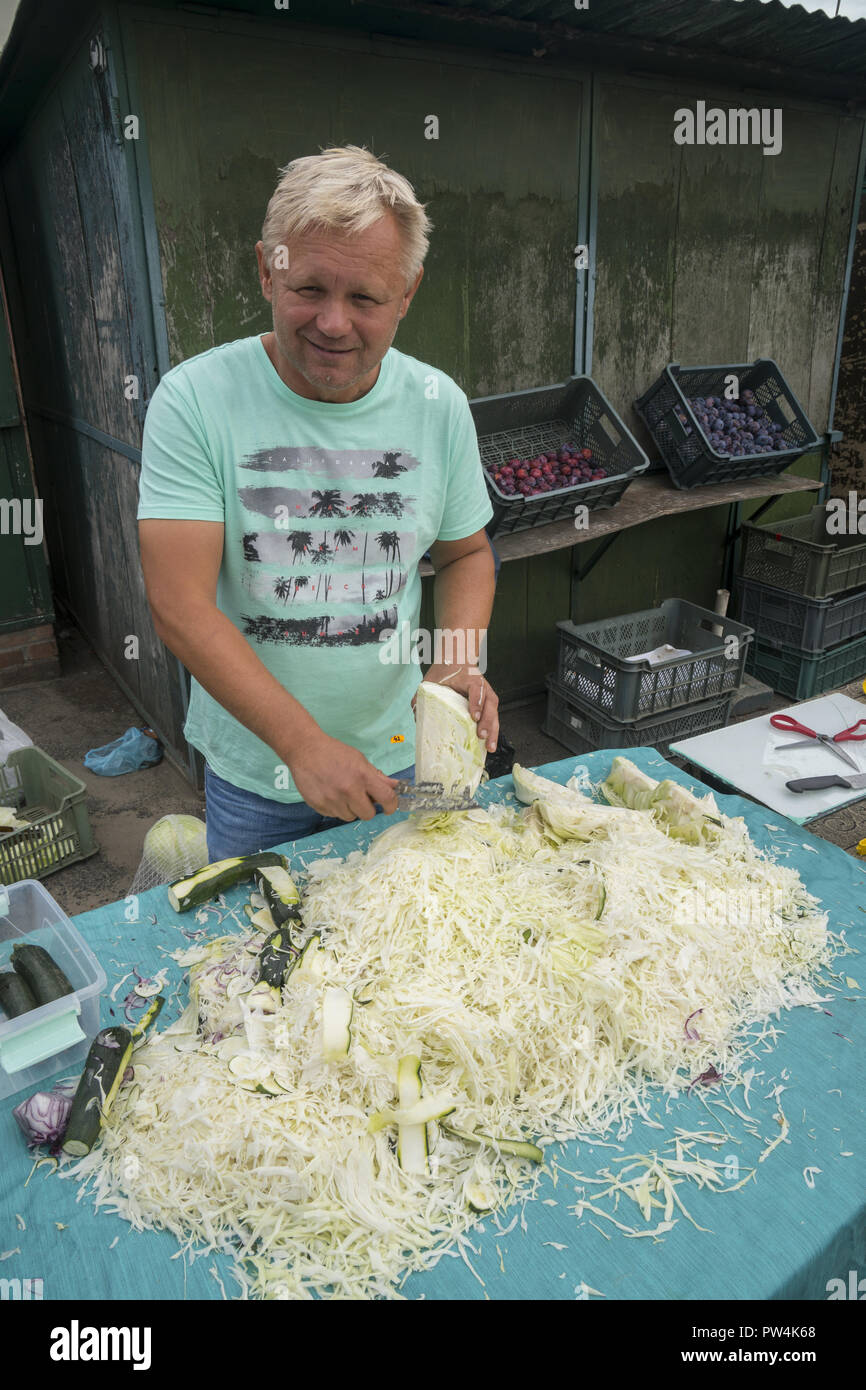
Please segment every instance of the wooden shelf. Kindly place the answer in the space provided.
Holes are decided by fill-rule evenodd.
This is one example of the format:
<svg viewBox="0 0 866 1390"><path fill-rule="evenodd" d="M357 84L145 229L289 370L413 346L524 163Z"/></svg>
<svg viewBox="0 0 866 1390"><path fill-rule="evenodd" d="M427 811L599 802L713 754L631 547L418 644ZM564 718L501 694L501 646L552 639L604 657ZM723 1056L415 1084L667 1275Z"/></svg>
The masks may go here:
<svg viewBox="0 0 866 1390"><path fill-rule="evenodd" d="M632 482L622 498L614 507L589 513L589 526L578 531L570 519L492 538L502 563L572 547L665 516L705 509L716 506L821 489L821 480L788 474L723 484L712 484L688 490L674 488L666 472L641 477ZM420 567L421 576L433 575L431 563L422 561Z"/></svg>

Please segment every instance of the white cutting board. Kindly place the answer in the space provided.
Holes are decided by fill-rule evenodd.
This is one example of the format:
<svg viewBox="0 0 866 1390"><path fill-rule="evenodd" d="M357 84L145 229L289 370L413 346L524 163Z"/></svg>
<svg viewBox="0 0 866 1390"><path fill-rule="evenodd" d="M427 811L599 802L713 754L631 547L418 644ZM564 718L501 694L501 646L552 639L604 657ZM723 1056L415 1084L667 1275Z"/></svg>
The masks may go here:
<svg viewBox="0 0 866 1390"><path fill-rule="evenodd" d="M777 746L805 736L773 728L770 723L770 713L785 713L813 730L832 735L866 718L866 703L833 693L777 711L769 711L747 721L671 744L670 750L801 825L866 796L866 788L855 790L835 787L804 793L790 792L784 783L795 778L838 773L845 777L846 766L842 759L816 740L808 747L777 751ZM861 771L866 773L866 742L848 741L840 745L857 763Z"/></svg>

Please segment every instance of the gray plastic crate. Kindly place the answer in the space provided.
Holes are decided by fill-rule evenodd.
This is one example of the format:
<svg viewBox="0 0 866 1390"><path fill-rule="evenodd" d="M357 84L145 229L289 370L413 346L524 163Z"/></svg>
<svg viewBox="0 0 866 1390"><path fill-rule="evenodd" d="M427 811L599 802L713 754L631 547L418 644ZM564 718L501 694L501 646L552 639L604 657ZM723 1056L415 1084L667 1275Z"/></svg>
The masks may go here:
<svg viewBox="0 0 866 1390"><path fill-rule="evenodd" d="M567 621L559 621L559 649L557 679L560 685L604 716L621 721L636 721L657 713L733 693L741 683L748 646L753 634L749 627L684 600L667 598L659 607L579 626ZM666 644L691 654L655 664L645 659L635 662L627 658L652 650Z"/></svg>
<svg viewBox="0 0 866 1390"><path fill-rule="evenodd" d="M494 514L486 530L491 537L574 517L577 504L592 510L615 506L632 480L650 466L646 455L595 383L587 376L576 376L552 386L478 398L469 402L477 433L484 474ZM502 493L488 473L487 466L560 449L567 444L592 450L594 465L604 471L606 478L565 487L533 497L511 496Z"/></svg>
<svg viewBox="0 0 866 1390"><path fill-rule="evenodd" d="M866 635L822 653L810 654L789 646L775 647L757 637L749 656L749 671L777 692L799 701L808 700L855 680L866 677Z"/></svg>
<svg viewBox="0 0 866 1390"><path fill-rule="evenodd" d="M823 599L811 599L737 576L737 609L740 621L755 629L756 637L776 646L789 645L811 654L824 652L828 648L866 633L866 588L842 596Z"/></svg>
<svg viewBox="0 0 866 1390"><path fill-rule="evenodd" d="M561 743L572 752L578 754L605 748L615 749L650 746L664 752L671 742L726 726L729 718L733 695L706 701L644 720L623 722L608 718L576 698L552 676L547 676L548 697L546 718L542 728L546 734Z"/></svg>
<svg viewBox="0 0 866 1390"><path fill-rule="evenodd" d="M806 597L821 599L866 585L866 538L859 535L828 535L826 527L827 515L825 506L818 504L805 515L779 522L762 525L742 523L741 576Z"/></svg>
<svg viewBox="0 0 866 1390"><path fill-rule="evenodd" d="M818 437L775 360L761 358L752 363L686 367L671 362L647 391L633 404L650 432L665 461L674 485L680 489L779 474L801 455L819 447ZM722 454L713 446L697 420L688 399L702 394L724 397L729 376L737 376L740 390L751 389L758 403L781 429L778 437L783 448L743 455Z"/></svg>

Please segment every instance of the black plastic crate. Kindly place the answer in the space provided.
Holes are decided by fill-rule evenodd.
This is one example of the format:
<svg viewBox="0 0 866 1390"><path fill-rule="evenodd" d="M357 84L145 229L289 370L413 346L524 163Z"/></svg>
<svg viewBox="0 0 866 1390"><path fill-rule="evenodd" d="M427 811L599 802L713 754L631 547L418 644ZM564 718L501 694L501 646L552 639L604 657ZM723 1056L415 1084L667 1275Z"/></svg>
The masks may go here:
<svg viewBox="0 0 866 1390"><path fill-rule="evenodd" d="M624 722L609 718L577 698L551 675L546 680L548 692L547 711L543 731L574 753L580 754L605 748L616 749L651 746L665 752L671 742L723 727L728 723L733 695L702 702L658 716L633 722Z"/></svg>
<svg viewBox="0 0 866 1390"><path fill-rule="evenodd" d="M743 523L740 568L741 577L810 598L822 599L866 585L866 538L856 533L829 536L826 528L827 514L825 505L817 504L806 514L779 522L760 525L748 522Z"/></svg>
<svg viewBox="0 0 866 1390"><path fill-rule="evenodd" d="M803 454L819 446L817 435L774 360L760 359L753 363L728 365L685 367L675 363L669 364L650 388L633 403L663 456L673 483L680 489L779 474ZM698 395L725 396L726 379L732 374L738 377L739 390L750 389L774 423L781 425L784 449L735 457L716 451L702 431L686 397Z"/></svg>
<svg viewBox="0 0 866 1390"><path fill-rule="evenodd" d="M617 503L632 480L648 468L648 458L590 376L577 376L553 386L470 400L486 482L495 515L487 527L488 536L506 534L573 517L579 504L591 510L611 507ZM501 492L487 471L488 466L559 450L566 445L591 449L594 466L605 471L605 479L574 484L534 497L511 497Z"/></svg>
<svg viewBox="0 0 866 1390"><path fill-rule="evenodd" d="M739 620L755 630L756 636L776 646L789 645L811 654L823 653L826 649L855 638L866 633L866 588L832 598L816 599L801 596L738 576L736 596Z"/></svg>
<svg viewBox="0 0 866 1390"><path fill-rule="evenodd" d="M676 597L663 601L659 607L581 625L560 621L557 679L560 685L604 716L621 721L636 721L664 711L733 693L742 682L747 648L752 638L751 628ZM691 654L658 663L628 660L633 656L666 644ZM734 655L731 638L737 639Z"/></svg>
<svg viewBox="0 0 866 1390"><path fill-rule="evenodd" d="M807 700L854 680L866 677L866 635L820 654L810 654L789 646L776 647L757 637L750 651L747 663L749 671L775 691L799 701Z"/></svg>

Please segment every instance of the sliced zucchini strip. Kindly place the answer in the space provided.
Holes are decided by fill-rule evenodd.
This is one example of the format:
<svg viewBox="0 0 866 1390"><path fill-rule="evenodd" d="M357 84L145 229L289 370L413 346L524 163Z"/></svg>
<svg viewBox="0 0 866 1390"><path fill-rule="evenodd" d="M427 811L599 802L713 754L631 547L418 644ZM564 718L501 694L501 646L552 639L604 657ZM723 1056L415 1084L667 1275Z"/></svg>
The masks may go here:
<svg viewBox="0 0 866 1390"><path fill-rule="evenodd" d="M345 989L331 986L325 989L322 1012L322 1054L324 1062L338 1062L348 1055L351 1043L351 1023L353 1012L353 1000L351 994Z"/></svg>
<svg viewBox="0 0 866 1390"><path fill-rule="evenodd" d="M169 902L175 911L182 912L201 905L240 882L253 877L258 870L266 868L281 868L287 871L287 862L284 856L274 851L263 851L258 854L228 858L208 865L189 878L178 881L168 889Z"/></svg>
<svg viewBox="0 0 866 1390"><path fill-rule="evenodd" d="M290 920L300 921L300 893L287 868L280 865L264 866L255 872L255 881L260 893L265 897L276 927Z"/></svg>
<svg viewBox="0 0 866 1390"><path fill-rule="evenodd" d="M495 1137L479 1132L463 1131L443 1121L442 1127L446 1132L471 1144L493 1148L506 1155L526 1159L536 1163L542 1163L544 1157L542 1148L529 1142Z"/></svg>

